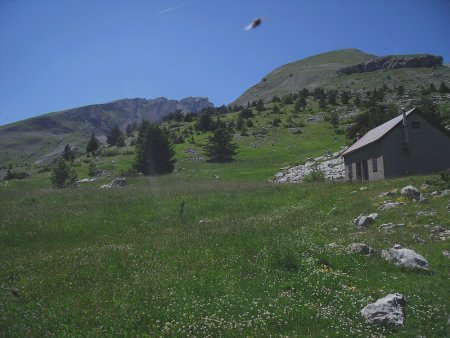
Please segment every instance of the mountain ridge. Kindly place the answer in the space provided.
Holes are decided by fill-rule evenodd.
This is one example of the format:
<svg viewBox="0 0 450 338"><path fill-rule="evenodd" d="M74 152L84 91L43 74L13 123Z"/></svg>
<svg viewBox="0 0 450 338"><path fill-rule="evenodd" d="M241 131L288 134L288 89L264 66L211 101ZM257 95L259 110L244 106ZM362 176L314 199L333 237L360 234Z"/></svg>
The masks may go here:
<svg viewBox="0 0 450 338"><path fill-rule="evenodd" d="M198 111L207 107L213 107L212 103L205 97L189 97L179 100L172 100L162 97L152 99L137 98L129 99L122 99L100 104L95 104L53 112L5 125L0 126L0 164L5 165L10 161L16 160L25 161L35 161L42 158L49 159L59 152L66 143L72 146L84 147L92 133L104 139L107 132L116 125L123 130L129 124L138 123L143 120L159 122L168 114L178 110L183 112Z"/></svg>
<svg viewBox="0 0 450 338"><path fill-rule="evenodd" d="M427 82L437 84L443 80L450 82L450 68L442 64L442 57L425 54L403 55L390 55L382 57L366 53L358 49L342 49L315 55L277 67L262 78L262 80L251 87L230 104L233 105L245 105L254 101L261 100L268 102L276 95L280 97L292 93L297 92L302 88L313 89L317 87L322 87L326 89L336 89L358 91L380 87L384 85L397 86L402 85L408 89L419 87ZM346 75L342 70L349 69L357 69L366 70L362 65L371 65L376 64L376 60L383 60L382 64L387 64L386 69L373 67L373 72L359 72L353 71ZM419 63L419 68L410 66ZM405 63L405 67L398 66ZM423 64L417 60L423 60Z"/></svg>

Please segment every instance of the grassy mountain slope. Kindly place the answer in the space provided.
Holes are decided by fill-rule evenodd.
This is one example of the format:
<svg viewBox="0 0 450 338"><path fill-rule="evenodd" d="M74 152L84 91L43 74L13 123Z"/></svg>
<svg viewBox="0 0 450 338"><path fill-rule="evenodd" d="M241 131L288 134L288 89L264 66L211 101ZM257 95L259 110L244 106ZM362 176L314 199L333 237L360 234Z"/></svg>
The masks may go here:
<svg viewBox="0 0 450 338"><path fill-rule="evenodd" d="M186 98L179 101L160 98L149 100L138 98L119 100L104 104L91 105L59 112L55 112L6 125L0 127L0 166L4 166L10 162L26 162L31 163L39 159L44 160L51 157L60 152L66 143L83 148L86 144L92 132L101 137L105 135L113 126L117 125L124 130L127 125L147 119L153 121L161 121L164 116L178 109L185 111L197 111L212 105L206 98Z"/></svg>
<svg viewBox="0 0 450 338"><path fill-rule="evenodd" d="M409 89L415 89L424 84L434 83L438 85L443 80L450 84L450 69L442 65L431 68L409 68L380 70L366 73L338 74L337 70L346 66L358 64L377 57L355 49L344 49L325 53L303 59L280 67L269 73L258 83L246 91L231 104L236 105L245 105L249 102L261 99L268 102L274 95L282 96L291 93L295 93L304 88L312 89L320 86L329 89L339 89L362 90L381 87L385 84L391 87L402 85ZM395 57L418 57L422 55L403 55Z"/></svg>
<svg viewBox="0 0 450 338"><path fill-rule="evenodd" d="M31 179L0 184L0 285L0 336L175 336L346 336L359 337L396 335L401 336L445 336L449 310L448 297L449 259L441 254L448 249L448 242L437 239L426 224L448 226L447 197L430 197L426 204L403 200L405 205L395 209L378 211L380 193L412 184L419 187L432 176L418 176L368 183L275 184L267 182L282 167L323 154L327 150L338 151L345 141L343 135L334 135L329 123L308 121L318 110L316 102L309 102L308 109L294 116L293 105L285 105L277 116L269 104L266 111L256 112L247 137L235 133L234 140L240 147L233 163L219 164L206 162L200 149L209 133L194 134L190 143L176 144L177 168L172 174L156 177L128 177L128 186L118 189L106 190L97 188L131 166L134 158L131 146L112 157L78 158L74 165L80 177L87 177L88 161L94 160L98 168L111 172L111 177L98 177L96 182L60 190L49 188L48 173L35 174ZM365 324L359 312L364 306L387 294L401 292L407 299L405 326L396 328ZM419 272L399 268L384 261L379 254L380 250L390 248L394 243L416 250L430 262L430 272ZM378 250L377 254L369 257L347 253L345 247L352 242L364 242ZM380 212L380 218L369 227L356 232L352 221L357 215ZM378 225L389 222L406 224L390 232L381 231ZM289 117L302 126L302 133L294 133L286 125ZM437 212L432 216L417 217L417 213L426 209ZM10 287L17 287L20 296L16 298L8 292ZM225 121L237 120L237 113L221 117ZM282 120L278 127L270 125L275 116ZM191 126L173 123L173 128L187 128Z"/></svg>

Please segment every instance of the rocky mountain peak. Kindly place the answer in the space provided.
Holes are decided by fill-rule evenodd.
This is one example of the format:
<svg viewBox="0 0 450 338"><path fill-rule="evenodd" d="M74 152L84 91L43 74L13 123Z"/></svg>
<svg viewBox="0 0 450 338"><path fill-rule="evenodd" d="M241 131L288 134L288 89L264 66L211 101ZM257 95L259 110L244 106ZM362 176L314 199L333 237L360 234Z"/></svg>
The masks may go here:
<svg viewBox="0 0 450 338"><path fill-rule="evenodd" d="M375 58L361 63L344 67L337 70L337 73L342 74L362 73L367 72L371 72L379 70L383 70L405 68L421 68L419 67L431 68L435 66L442 65L443 59L441 56L427 55L420 55L416 56L388 56Z"/></svg>

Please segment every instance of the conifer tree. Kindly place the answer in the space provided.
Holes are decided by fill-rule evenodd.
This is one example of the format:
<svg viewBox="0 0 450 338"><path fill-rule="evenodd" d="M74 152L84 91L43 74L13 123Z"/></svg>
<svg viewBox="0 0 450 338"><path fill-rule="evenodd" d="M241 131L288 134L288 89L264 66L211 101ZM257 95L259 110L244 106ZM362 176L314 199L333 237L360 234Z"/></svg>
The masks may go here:
<svg viewBox="0 0 450 338"><path fill-rule="evenodd" d="M207 144L203 148L209 162L217 162L221 163L225 162L229 162L233 160L233 156L237 154L236 153L237 145L231 142L234 135L225 128L219 128L214 131L213 135L208 137Z"/></svg>
<svg viewBox="0 0 450 338"><path fill-rule="evenodd" d="M99 148L100 144L99 140L97 139L93 133L91 135L90 141L89 139L87 146L86 147L86 153L92 153L96 151Z"/></svg>
<svg viewBox="0 0 450 338"><path fill-rule="evenodd" d="M73 168L71 167L70 162L66 161L63 157L58 157L55 161L52 166L50 180L53 186L57 188L62 188L69 185L73 184L77 179L77 175Z"/></svg>
<svg viewBox="0 0 450 338"><path fill-rule="evenodd" d="M73 161L75 157L74 153L73 153L71 148L70 148L69 144L66 144L64 150L63 156L64 160L69 161Z"/></svg>
<svg viewBox="0 0 450 338"><path fill-rule="evenodd" d="M145 175L156 175L170 173L174 168L176 160L174 158L175 152L167 134L163 132L159 126L144 120L140 128L136 146L136 158L134 168Z"/></svg>
<svg viewBox="0 0 450 338"><path fill-rule="evenodd" d="M124 136L122 132L117 125L110 130L110 131L107 136L107 143L111 146L116 146L121 147L125 145L125 140Z"/></svg>
<svg viewBox="0 0 450 338"><path fill-rule="evenodd" d="M450 93L450 89L447 86L443 80L440 84L439 89L439 93Z"/></svg>

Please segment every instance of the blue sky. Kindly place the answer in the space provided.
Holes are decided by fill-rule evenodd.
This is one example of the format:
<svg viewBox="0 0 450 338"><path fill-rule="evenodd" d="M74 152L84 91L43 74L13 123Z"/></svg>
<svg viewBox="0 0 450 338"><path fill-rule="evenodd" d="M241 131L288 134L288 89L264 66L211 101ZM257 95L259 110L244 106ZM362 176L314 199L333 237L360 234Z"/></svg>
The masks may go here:
<svg viewBox="0 0 450 338"><path fill-rule="evenodd" d="M323 52L345 48L357 48L376 55L420 53L442 55L445 63L450 63L450 19L450 0L168 0L0 0L0 125L46 113L90 104L101 103L123 98L153 98L162 96L173 99L179 99L189 96L206 96L216 105L228 104L273 69L286 63ZM242 29L254 18L259 16L268 17L258 29L247 32Z"/></svg>

